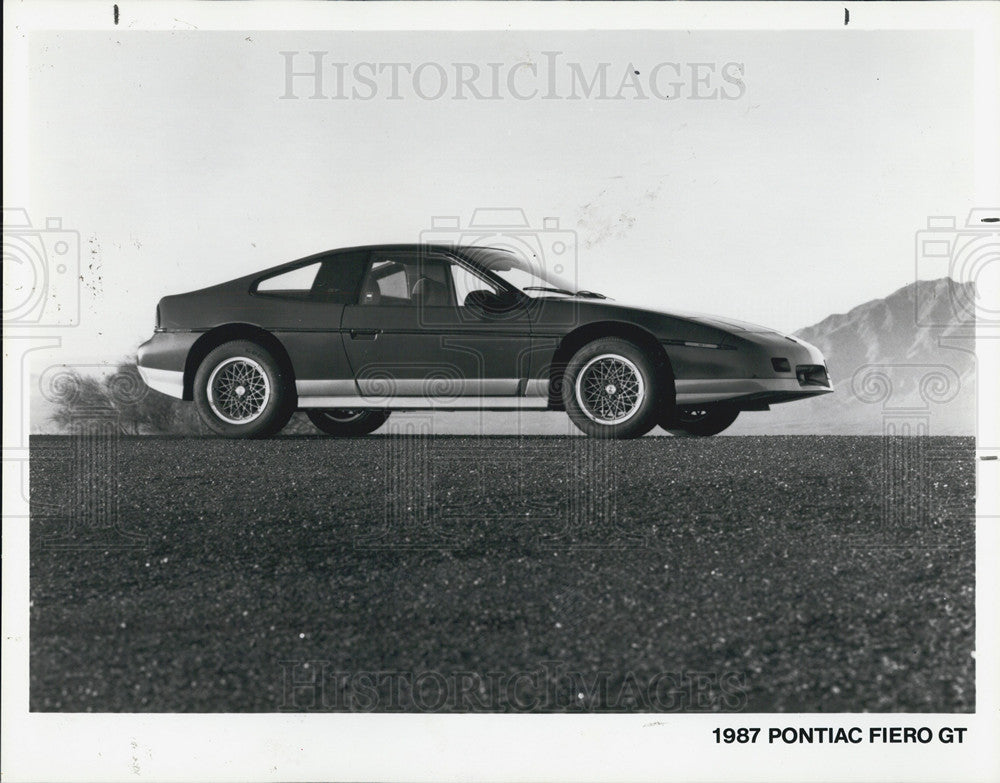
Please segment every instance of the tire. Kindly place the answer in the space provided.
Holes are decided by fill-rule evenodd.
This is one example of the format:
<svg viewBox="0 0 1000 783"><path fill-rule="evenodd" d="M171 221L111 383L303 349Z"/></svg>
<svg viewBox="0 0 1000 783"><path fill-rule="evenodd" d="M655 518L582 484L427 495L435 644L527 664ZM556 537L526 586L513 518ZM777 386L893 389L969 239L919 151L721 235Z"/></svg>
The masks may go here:
<svg viewBox="0 0 1000 783"><path fill-rule="evenodd" d="M642 436L656 426L661 392L661 374L653 360L638 346L624 339L611 337L598 339L580 348L567 364L562 383L563 404L573 423L588 436L605 439L628 439Z"/></svg>
<svg viewBox="0 0 1000 783"><path fill-rule="evenodd" d="M675 409L667 419L661 423L661 427L674 436L687 437L700 437L716 435L729 427L736 419L739 413L738 409L730 405L716 404L697 408Z"/></svg>
<svg viewBox="0 0 1000 783"><path fill-rule="evenodd" d="M208 354L199 367L194 380L194 397L199 415L209 428L220 435L232 438L264 437L275 434L283 428L293 413L295 405L291 376L266 349L254 342L247 340L236 340L219 346Z"/></svg>
<svg viewBox="0 0 1000 783"><path fill-rule="evenodd" d="M390 411L370 410L353 410L341 409L319 410L307 410L307 416L316 427L325 433L334 436L361 436L366 435L376 430L383 425L390 415Z"/></svg>

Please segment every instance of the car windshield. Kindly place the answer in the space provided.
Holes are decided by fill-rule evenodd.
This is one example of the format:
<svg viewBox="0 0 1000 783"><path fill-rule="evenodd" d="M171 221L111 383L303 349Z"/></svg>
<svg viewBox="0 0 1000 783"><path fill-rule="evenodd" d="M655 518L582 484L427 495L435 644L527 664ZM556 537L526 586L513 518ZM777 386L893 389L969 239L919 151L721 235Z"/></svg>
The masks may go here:
<svg viewBox="0 0 1000 783"><path fill-rule="evenodd" d="M493 248L465 248L466 254L478 264L492 272L511 285L524 292L527 296L537 297L557 295L572 296L577 293L574 283L560 276L547 267L545 263L536 258L528 260L510 251Z"/></svg>

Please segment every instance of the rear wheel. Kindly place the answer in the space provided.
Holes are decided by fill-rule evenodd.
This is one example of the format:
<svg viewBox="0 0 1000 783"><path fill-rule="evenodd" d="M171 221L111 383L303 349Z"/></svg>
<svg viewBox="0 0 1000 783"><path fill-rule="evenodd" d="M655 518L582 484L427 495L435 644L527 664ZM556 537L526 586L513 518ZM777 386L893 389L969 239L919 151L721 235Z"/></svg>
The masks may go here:
<svg viewBox="0 0 1000 783"><path fill-rule="evenodd" d="M654 363L637 345L620 338L601 338L584 346L575 354L567 365L562 386L564 405L573 423L586 434L598 438L623 439L640 437L655 426L660 389L660 382Z"/></svg>
<svg viewBox="0 0 1000 783"><path fill-rule="evenodd" d="M676 408L661 424L662 428L674 436L709 436L717 434L728 428L737 418L739 411L733 406L721 404L696 407Z"/></svg>
<svg viewBox="0 0 1000 783"><path fill-rule="evenodd" d="M283 428L292 414L294 405L290 377L269 352L257 343L245 340L238 340L223 344L210 352L200 365L194 380L194 396L199 415L212 430L223 436L237 438L262 437L275 434Z"/></svg>
<svg viewBox="0 0 1000 783"><path fill-rule="evenodd" d="M389 416L389 411L354 409L331 409L327 410L307 410L307 415L312 423L324 433L335 436L357 436L369 434L383 425Z"/></svg>

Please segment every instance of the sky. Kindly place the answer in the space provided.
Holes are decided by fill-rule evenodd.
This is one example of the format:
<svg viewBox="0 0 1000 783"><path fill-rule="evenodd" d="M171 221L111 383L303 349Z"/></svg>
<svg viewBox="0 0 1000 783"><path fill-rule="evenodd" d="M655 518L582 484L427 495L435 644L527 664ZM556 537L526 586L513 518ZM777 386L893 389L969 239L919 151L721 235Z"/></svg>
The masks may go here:
<svg viewBox="0 0 1000 783"><path fill-rule="evenodd" d="M965 217L974 182L972 64L969 40L962 32L844 32L271 32L56 32L32 34L30 88L30 216L36 227L54 215L80 237L78 286L64 284L68 312L79 293L79 324L60 330L61 346L38 354L47 364L112 360L130 353L152 333L155 303L163 295L193 290L328 248L465 234L477 210L507 208L503 219L526 218L521 240L549 255L562 242L563 275L622 301L724 315L792 331L900 288L915 279L914 236L932 214ZM312 76L286 78L287 65L304 72L314 66L313 52L322 52L321 99ZM582 86L605 68L605 93ZM456 69L480 74L461 88ZM946 269L923 270L921 277L942 277ZM443 73L445 93L435 97Z"/></svg>

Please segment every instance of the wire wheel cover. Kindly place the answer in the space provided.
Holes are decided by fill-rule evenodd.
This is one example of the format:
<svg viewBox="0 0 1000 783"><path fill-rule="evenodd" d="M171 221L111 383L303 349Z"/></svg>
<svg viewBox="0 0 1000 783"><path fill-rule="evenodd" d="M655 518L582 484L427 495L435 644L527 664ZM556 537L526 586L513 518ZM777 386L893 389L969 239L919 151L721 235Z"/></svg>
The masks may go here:
<svg viewBox="0 0 1000 783"><path fill-rule="evenodd" d="M606 354L591 359L578 374L576 382L576 398L583 412L593 421L603 424L615 424L628 420L636 413L645 398L642 376L635 364L621 355Z"/></svg>
<svg viewBox="0 0 1000 783"><path fill-rule="evenodd" d="M221 419L231 424L246 424L255 420L261 415L270 399L270 387L268 377L262 366L255 361L246 357L233 357L223 361L213 371L208 382L208 401L213 412Z"/></svg>

